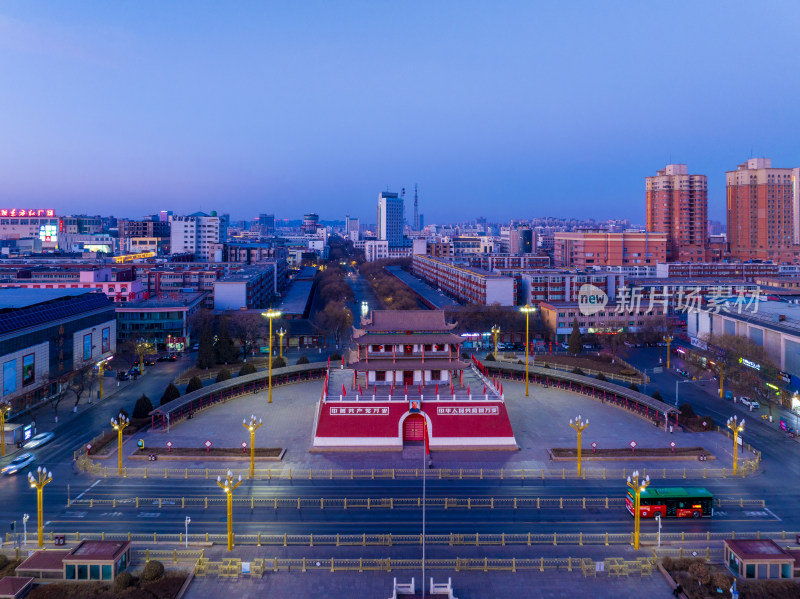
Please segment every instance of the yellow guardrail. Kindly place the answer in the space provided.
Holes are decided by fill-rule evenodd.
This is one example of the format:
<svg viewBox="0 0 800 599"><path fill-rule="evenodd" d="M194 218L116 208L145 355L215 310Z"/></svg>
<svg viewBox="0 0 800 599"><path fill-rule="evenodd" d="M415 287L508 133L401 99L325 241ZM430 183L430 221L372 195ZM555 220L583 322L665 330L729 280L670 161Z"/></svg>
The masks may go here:
<svg viewBox="0 0 800 599"><path fill-rule="evenodd" d="M633 543L633 533L456 533L428 534L424 536L425 544L433 546L478 546L589 545L629 545ZM334 546L389 547L401 545L421 546L423 542L422 534L363 533L357 534L272 534L258 533L254 534L235 534L235 543L239 545L288 547L293 546ZM188 535L188 540L183 533L123 533L51 531L46 541L47 547L54 543L54 537L64 535L67 546L85 540L127 540L137 544L181 545L176 554L174 549L136 549L145 553L145 559L177 559L181 561L192 560L198 550L183 550L184 544L227 544L226 534L197 533ZM737 537L736 531L687 533L683 532L662 532L660 538L662 545L657 551L659 555L671 555L675 552L688 551L683 557L689 556L692 549L680 549L689 544L698 544L716 542ZM747 531L738 533L740 537L793 542L800 533L788 531ZM639 539L642 544L654 546L658 540L658 533L642 532ZM15 538L9 533L5 533L6 544L12 544Z"/></svg>
<svg viewBox="0 0 800 599"><path fill-rule="evenodd" d="M534 479L587 480L626 479L635 468L609 468L595 469L584 467L580 476L574 468L548 469L533 469L503 468L499 469L481 468L412 469L408 468L336 469L270 468L257 468L252 479L261 480L386 479L409 478L446 479ZM746 477L757 471L760 459L759 453L754 459L740 461L737 475L729 468L638 468L642 476L649 475L652 480ZM129 478L171 478L215 480L217 476L225 476L229 469L224 467L206 468L178 468L145 466L141 467L124 467L122 476ZM118 468L95 463L85 455L81 455L77 461L78 468L92 475L107 478L119 477ZM250 468L231 468L232 475L250 479Z"/></svg>
<svg viewBox="0 0 800 599"><path fill-rule="evenodd" d="M275 558L258 559L256 571L250 561L250 576L260 576L266 571L278 572L282 570L299 572L320 571L335 572L339 571L360 572L368 571L419 570L422 566L422 559L380 558ZM594 561L587 558L554 558L550 557L530 558L463 558L457 557L446 559L425 559L425 566L428 570L479 571L485 572L496 571L516 572L521 570L545 572L553 570L567 572L585 571L589 564L597 570ZM627 575L631 573L650 576L657 560L650 557L631 560L620 558L607 558L601 561L604 565L603 571L611 575ZM217 562L202 558L196 563L195 576L238 577L241 573L241 559L227 559Z"/></svg>
<svg viewBox="0 0 800 599"><path fill-rule="evenodd" d="M443 509L577 509L619 508L625 505L625 497L432 497L425 497L425 507ZM424 503L422 497L329 497L250 497L232 497L233 506L274 509L288 508L293 509L420 509ZM86 498L71 500L68 506L107 508L154 506L160 508L204 508L225 505L228 500L223 496L210 496L168 497ZM715 507L765 507L765 499L735 498L715 498Z"/></svg>

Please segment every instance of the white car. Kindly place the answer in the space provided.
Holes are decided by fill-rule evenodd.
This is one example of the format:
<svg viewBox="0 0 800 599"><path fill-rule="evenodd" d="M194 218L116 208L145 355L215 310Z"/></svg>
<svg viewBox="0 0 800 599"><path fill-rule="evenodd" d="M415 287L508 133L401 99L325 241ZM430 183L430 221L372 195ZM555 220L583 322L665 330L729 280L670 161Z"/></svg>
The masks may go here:
<svg viewBox="0 0 800 599"><path fill-rule="evenodd" d="M759 405L758 401L752 399L746 396L743 396L738 399L741 403L752 410L755 409L759 409L760 405Z"/></svg>
<svg viewBox="0 0 800 599"><path fill-rule="evenodd" d="M23 447L27 449L33 449L43 445L51 441L55 436L53 432L43 432L45 433L40 433L31 438Z"/></svg>
<svg viewBox="0 0 800 599"><path fill-rule="evenodd" d="M34 464L36 459L32 453L26 453L17 457L1 470L2 474L8 475L12 475L20 473L25 468Z"/></svg>

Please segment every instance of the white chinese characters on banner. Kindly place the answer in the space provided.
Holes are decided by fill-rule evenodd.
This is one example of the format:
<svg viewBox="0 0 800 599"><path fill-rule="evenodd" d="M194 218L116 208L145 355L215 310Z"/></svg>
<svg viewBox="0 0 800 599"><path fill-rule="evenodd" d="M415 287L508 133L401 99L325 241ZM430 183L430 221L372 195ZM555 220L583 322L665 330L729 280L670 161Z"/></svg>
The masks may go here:
<svg viewBox="0 0 800 599"><path fill-rule="evenodd" d="M330 406L330 415L389 415L389 407L336 407Z"/></svg>
<svg viewBox="0 0 800 599"><path fill-rule="evenodd" d="M437 407L437 415L499 415L499 410L497 406L481 406L479 407Z"/></svg>

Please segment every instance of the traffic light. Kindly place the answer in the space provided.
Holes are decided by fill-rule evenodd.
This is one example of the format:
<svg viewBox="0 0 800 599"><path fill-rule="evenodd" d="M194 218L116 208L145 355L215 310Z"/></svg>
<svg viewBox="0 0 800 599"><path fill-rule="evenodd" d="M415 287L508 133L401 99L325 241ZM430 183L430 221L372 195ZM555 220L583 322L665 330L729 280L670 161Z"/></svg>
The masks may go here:
<svg viewBox="0 0 800 599"><path fill-rule="evenodd" d="M11 522L10 523L10 528L11 532L13 532L15 531L15 527L16 523L17 522L13 521Z"/></svg>

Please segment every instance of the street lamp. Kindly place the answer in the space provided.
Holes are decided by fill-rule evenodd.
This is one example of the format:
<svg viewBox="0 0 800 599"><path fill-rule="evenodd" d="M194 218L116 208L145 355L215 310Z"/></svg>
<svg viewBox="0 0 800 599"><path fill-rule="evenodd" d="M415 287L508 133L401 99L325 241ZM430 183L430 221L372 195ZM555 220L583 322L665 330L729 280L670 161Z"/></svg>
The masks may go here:
<svg viewBox="0 0 800 599"><path fill-rule="evenodd" d="M25 513L22 518L23 524L24 535L23 538L23 544L27 546L27 522L29 518L29 514Z"/></svg>
<svg viewBox="0 0 800 599"><path fill-rule="evenodd" d="M497 358L497 338L500 331L500 327L497 325L495 325L490 329L493 334L494 338L494 355L495 361Z"/></svg>
<svg viewBox="0 0 800 599"><path fill-rule="evenodd" d="M6 414L11 411L11 405L9 401L5 399L0 399L0 457L5 456L6 451L5 434L5 422Z"/></svg>
<svg viewBox="0 0 800 599"><path fill-rule="evenodd" d="M104 371L106 366L111 359L111 356L98 362L98 370L99 374L98 385L98 399L103 399L103 381Z"/></svg>
<svg viewBox="0 0 800 599"><path fill-rule="evenodd" d="M188 548L188 526L191 522L191 518L188 516L186 516L185 521L185 548Z"/></svg>
<svg viewBox="0 0 800 599"><path fill-rule="evenodd" d="M634 515L635 519L634 536L634 549L639 550L640 524L640 497L641 493L650 485L649 474L640 483L638 470L632 473L632 478L630 475L627 479L627 484L629 488L633 490L634 496Z"/></svg>
<svg viewBox="0 0 800 599"><path fill-rule="evenodd" d="M251 451L250 462L250 478L254 478L254 455L255 447L254 438L255 432L263 423L262 419L256 419L256 415L251 415L249 422L243 419L243 426L250 431L250 447Z"/></svg>
<svg viewBox="0 0 800 599"><path fill-rule="evenodd" d="M282 342L283 338L286 333L286 330L282 327L277 331L277 335L279 336L279 354L282 359Z"/></svg>
<svg viewBox="0 0 800 599"><path fill-rule="evenodd" d="M733 474L736 475L738 471L738 464L737 460L738 450L738 441L739 435L743 432L745 424L744 418L739 421L735 415L726 422L727 427L733 432Z"/></svg>
<svg viewBox="0 0 800 599"><path fill-rule="evenodd" d="M28 472L28 478L31 488L36 489L37 493L38 541L38 547L43 547L43 489L48 483L52 481L52 473L48 471L40 465L37 469L37 477L34 477L33 473Z"/></svg>
<svg viewBox="0 0 800 599"><path fill-rule="evenodd" d="M577 433L577 473L580 478L582 475L582 464L581 460L582 454L582 443L581 445L582 432L589 426L589 420L583 421L579 414L574 421L570 418L569 424Z"/></svg>
<svg viewBox="0 0 800 599"><path fill-rule="evenodd" d="M272 320L277 317L280 317L281 313L280 311L270 309L261 314L269 320L269 355L268 362L269 360L268 373L268 403L272 403L272 356L273 352L272 339Z"/></svg>
<svg viewBox="0 0 800 599"><path fill-rule="evenodd" d="M217 478L217 484L225 492L227 499L227 547L229 551L233 548L232 510L232 493L242 482L242 478L239 474L238 481L234 481L232 472L229 469L224 480L219 475Z"/></svg>
<svg viewBox="0 0 800 599"><path fill-rule="evenodd" d="M668 370L670 367L670 348L671 344L674 339L675 338L671 335L666 335L663 337L663 341L666 342L667 349L666 353L667 357L667 362L666 366Z"/></svg>
<svg viewBox="0 0 800 599"><path fill-rule="evenodd" d="M123 431L130 424L130 420L124 413L120 412L116 419L112 418L111 423L112 428L118 432L118 465L119 475L122 476L123 472Z"/></svg>
<svg viewBox="0 0 800 599"><path fill-rule="evenodd" d="M530 352L529 339L529 319L530 313L535 312L536 308L527 304L519 309L525 314L526 318L525 358L526 357L525 363L526 367L525 374L525 392L526 398L529 394L529 356Z"/></svg>

